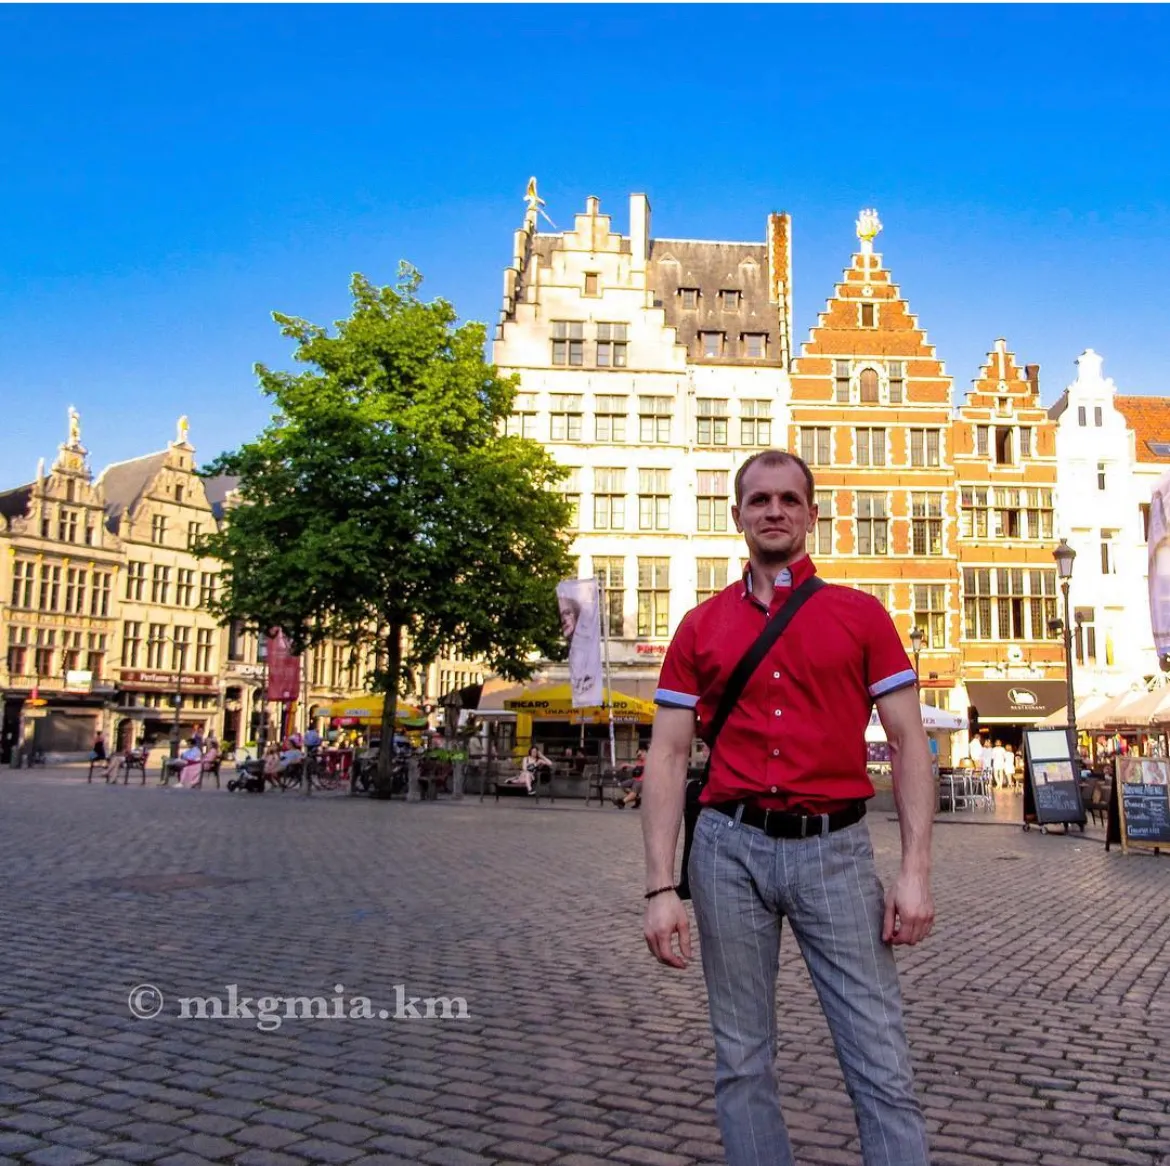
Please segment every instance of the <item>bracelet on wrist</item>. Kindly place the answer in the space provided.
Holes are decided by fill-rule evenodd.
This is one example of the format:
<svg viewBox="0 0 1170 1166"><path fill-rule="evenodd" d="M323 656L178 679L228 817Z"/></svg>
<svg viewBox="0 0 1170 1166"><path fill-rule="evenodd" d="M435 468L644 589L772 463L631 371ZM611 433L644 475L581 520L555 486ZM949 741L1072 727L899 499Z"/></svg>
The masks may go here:
<svg viewBox="0 0 1170 1166"><path fill-rule="evenodd" d="M646 892L644 896L644 900L649 900L663 893L677 891L676 885L668 885Z"/></svg>

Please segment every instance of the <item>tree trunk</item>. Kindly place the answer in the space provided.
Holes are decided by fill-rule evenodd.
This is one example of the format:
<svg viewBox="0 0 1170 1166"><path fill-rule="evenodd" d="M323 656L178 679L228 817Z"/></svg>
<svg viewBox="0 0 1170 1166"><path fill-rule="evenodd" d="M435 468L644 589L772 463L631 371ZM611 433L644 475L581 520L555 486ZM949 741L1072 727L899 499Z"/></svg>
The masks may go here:
<svg viewBox="0 0 1170 1166"><path fill-rule="evenodd" d="M389 628L385 639L386 659L384 701L380 743L374 787L375 794L384 797L389 797L391 789L397 703L401 669L401 643L402 625L392 624Z"/></svg>

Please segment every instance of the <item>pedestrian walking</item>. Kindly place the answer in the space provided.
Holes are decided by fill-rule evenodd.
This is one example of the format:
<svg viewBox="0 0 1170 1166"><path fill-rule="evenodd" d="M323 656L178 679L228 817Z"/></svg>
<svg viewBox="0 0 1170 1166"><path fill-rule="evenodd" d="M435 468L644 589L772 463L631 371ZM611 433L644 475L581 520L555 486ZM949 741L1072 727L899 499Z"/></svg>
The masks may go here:
<svg viewBox="0 0 1170 1166"><path fill-rule="evenodd" d="M647 865L645 938L656 959L672 968L686 968L692 956L688 918L673 874L695 718L711 755L685 876L693 897L716 1052L715 1099L726 1159L730 1166L793 1166L795 1161L781 1109L774 1065L777 1031L776 984L783 919L798 941L829 1026L858 1121L864 1166L924 1166L929 1160L923 1114L915 1095L892 945L914 945L929 935L935 914L928 880L935 791L913 669L891 619L877 599L847 586L820 586L805 543L818 517L812 473L801 458L773 449L747 459L737 475L732 516L747 545L749 565L742 579L688 613L675 634L662 667L653 736L643 781L643 827ZM902 844L901 868L887 892L877 876L864 813L873 788L867 776L865 731L874 702L890 745ZM751 673L720 726L730 676L767 629L784 631ZM794 594L807 608L784 611ZM800 1033L780 1024L788 1039L799 1042Z"/></svg>

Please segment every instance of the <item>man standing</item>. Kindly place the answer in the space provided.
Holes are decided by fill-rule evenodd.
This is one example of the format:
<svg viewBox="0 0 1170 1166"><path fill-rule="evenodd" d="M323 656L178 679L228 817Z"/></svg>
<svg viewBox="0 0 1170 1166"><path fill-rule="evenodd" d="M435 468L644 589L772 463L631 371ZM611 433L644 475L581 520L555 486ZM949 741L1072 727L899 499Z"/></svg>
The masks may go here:
<svg viewBox="0 0 1170 1166"><path fill-rule="evenodd" d="M934 917L928 876L935 791L913 669L889 616L877 599L848 587L828 587L810 599L752 675L715 744L688 866L716 1049L715 1103L729 1166L793 1166L795 1161L781 1110L774 1066L777 1025L775 1000L782 919L788 919L818 994L857 1116L865 1166L925 1166L929 1160L923 1116L915 1096L892 944L915 944L929 933ZM771 449L749 458L736 476L733 517L748 546L749 566L742 579L687 614L675 635L662 668L654 729L643 784L643 826L647 863L645 937L656 959L671 967L686 968L691 952L687 913L673 886L677 836L683 813L686 770L696 718L705 737L730 673L797 586L816 573L805 543L817 520L812 474L802 459ZM874 701L889 742L902 843L902 866L891 889L883 892L863 816L873 789L867 777L865 730Z"/></svg>

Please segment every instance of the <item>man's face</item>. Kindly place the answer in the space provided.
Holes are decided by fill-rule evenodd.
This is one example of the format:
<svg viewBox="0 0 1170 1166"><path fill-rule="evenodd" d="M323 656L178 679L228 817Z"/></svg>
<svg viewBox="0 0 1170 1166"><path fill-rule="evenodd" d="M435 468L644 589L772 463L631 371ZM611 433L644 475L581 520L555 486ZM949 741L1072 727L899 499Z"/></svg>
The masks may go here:
<svg viewBox="0 0 1170 1166"><path fill-rule="evenodd" d="M818 514L817 507L807 497L807 484L803 473L797 465L790 463L769 465L756 462L747 471L742 480L742 503L731 508L737 529L744 534L749 553L763 559L790 560L805 552L807 535L814 529Z"/></svg>
<svg viewBox="0 0 1170 1166"><path fill-rule="evenodd" d="M567 601L562 599L558 602L562 634L567 639L571 639L574 634L577 620L577 613L573 606Z"/></svg>

